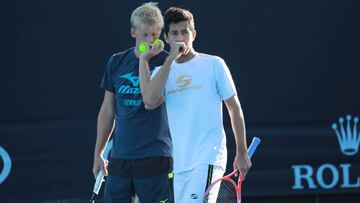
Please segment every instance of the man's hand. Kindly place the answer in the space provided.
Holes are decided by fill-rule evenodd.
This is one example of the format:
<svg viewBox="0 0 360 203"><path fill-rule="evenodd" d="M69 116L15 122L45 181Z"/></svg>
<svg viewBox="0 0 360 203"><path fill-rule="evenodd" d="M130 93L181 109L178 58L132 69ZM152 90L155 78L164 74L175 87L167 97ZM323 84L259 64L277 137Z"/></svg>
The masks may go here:
<svg viewBox="0 0 360 203"><path fill-rule="evenodd" d="M108 167L108 161L102 158L102 156L95 156L94 158L93 169L92 171L95 178L95 180L100 170L103 170L104 171L104 175L107 176L108 174L107 165Z"/></svg>
<svg viewBox="0 0 360 203"><path fill-rule="evenodd" d="M184 42L175 42L171 44L170 43L171 50L170 48L169 58L171 58L173 60L177 59L180 56L184 53L185 53L186 50L185 49L186 47Z"/></svg>
<svg viewBox="0 0 360 203"><path fill-rule="evenodd" d="M149 44L147 44L148 48L146 52L140 53L140 58L144 60L148 61L153 57L157 55L163 51L164 49L164 44L160 39L157 44L153 43Z"/></svg>
<svg viewBox="0 0 360 203"><path fill-rule="evenodd" d="M233 166L234 170L239 170L241 175L242 175L242 179L245 179L246 175L249 170L251 166L252 165L249 157L246 151L241 153L237 153L234 160Z"/></svg>

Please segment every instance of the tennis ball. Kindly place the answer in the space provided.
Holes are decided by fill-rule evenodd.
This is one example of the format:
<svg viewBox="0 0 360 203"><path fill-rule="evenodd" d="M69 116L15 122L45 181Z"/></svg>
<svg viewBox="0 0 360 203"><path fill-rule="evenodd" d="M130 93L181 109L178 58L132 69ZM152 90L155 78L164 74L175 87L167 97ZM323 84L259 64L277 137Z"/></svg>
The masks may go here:
<svg viewBox="0 0 360 203"><path fill-rule="evenodd" d="M163 43L161 39L155 39L153 42L153 44L157 45L161 45L159 44Z"/></svg>
<svg viewBox="0 0 360 203"><path fill-rule="evenodd" d="M139 52L142 53L146 52L148 49L148 43L146 42L141 42L138 47Z"/></svg>
<svg viewBox="0 0 360 203"><path fill-rule="evenodd" d="M141 42L138 47L139 52L142 53L146 52L148 49L149 43L144 41L145 42ZM159 39L155 39L153 42L153 44L157 45L161 45L159 44L163 43L163 41Z"/></svg>

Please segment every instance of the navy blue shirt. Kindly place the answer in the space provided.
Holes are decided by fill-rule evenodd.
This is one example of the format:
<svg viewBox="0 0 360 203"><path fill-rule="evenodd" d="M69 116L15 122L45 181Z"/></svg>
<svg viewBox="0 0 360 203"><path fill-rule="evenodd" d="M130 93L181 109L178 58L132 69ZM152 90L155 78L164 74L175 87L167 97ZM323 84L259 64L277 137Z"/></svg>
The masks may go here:
<svg viewBox="0 0 360 203"><path fill-rule="evenodd" d="M145 109L140 90L139 75L139 61L134 52L134 48L127 49L129 50L112 55L109 60L102 80L101 87L106 90L115 94L115 129L111 157L121 159L137 159L158 156L163 156L172 157L172 145L165 105L165 102L153 110L147 110ZM163 52L152 58L149 62L150 71L163 64L167 56L167 52Z"/></svg>

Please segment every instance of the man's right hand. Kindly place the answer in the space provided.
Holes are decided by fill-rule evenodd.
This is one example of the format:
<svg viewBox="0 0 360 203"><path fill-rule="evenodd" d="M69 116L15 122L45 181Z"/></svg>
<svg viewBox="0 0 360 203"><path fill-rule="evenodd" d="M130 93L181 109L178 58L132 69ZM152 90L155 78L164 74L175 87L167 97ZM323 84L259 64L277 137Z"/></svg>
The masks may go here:
<svg viewBox="0 0 360 203"><path fill-rule="evenodd" d="M98 155L97 154L94 158L93 166L93 170L92 171L95 178L95 180L100 170L103 170L104 171L104 175L107 176L108 174L107 165L108 167L108 161L102 158L102 156Z"/></svg>
<svg viewBox="0 0 360 203"><path fill-rule="evenodd" d="M159 39L160 43L158 44L149 44L147 45L148 47L147 51L146 51L142 53L140 53L140 59L142 59L148 61L153 57L157 55L164 50L164 43L160 40Z"/></svg>
<svg viewBox="0 0 360 203"><path fill-rule="evenodd" d="M183 42L174 42L169 46L171 47L170 50L169 57L174 60L181 56L181 55L185 53L186 49L185 43Z"/></svg>

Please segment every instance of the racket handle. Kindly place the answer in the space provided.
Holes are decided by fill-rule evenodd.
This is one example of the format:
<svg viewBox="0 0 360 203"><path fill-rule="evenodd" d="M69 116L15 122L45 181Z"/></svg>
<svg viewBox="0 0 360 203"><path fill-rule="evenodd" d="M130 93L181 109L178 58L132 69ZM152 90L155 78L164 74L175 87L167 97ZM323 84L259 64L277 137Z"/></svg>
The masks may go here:
<svg viewBox="0 0 360 203"><path fill-rule="evenodd" d="M93 193L97 195L99 193L101 186L101 185L104 180L104 171L102 170L100 170L98 174L94 185L93 192Z"/></svg>
<svg viewBox="0 0 360 203"><path fill-rule="evenodd" d="M248 149L248 154L250 158L251 158L258 145L259 145L261 141L258 137L254 137L252 140L252 141Z"/></svg>
<svg viewBox="0 0 360 203"><path fill-rule="evenodd" d="M101 169L100 169L97 176L94 186L93 191L94 194L98 195L99 191L101 187L102 182L104 182L104 171ZM104 159L107 159L108 157L113 144L113 140L111 139L108 143L104 151L103 155Z"/></svg>
<svg viewBox="0 0 360 203"><path fill-rule="evenodd" d="M104 171L100 169L97 175L95 183L93 188L93 192L90 201L90 203L94 203L95 201L95 199L99 192L102 184L103 181L104 183ZM113 140L111 138L107 144L107 145L102 156L103 156L104 159L107 159L109 155L113 144Z"/></svg>

